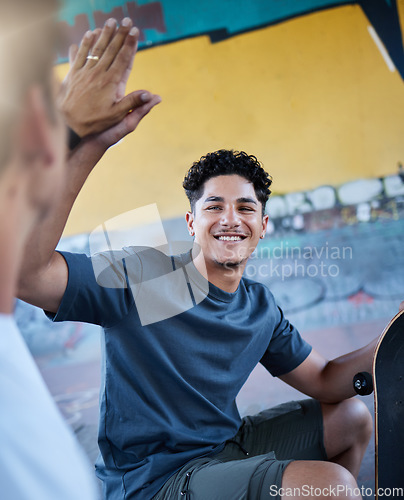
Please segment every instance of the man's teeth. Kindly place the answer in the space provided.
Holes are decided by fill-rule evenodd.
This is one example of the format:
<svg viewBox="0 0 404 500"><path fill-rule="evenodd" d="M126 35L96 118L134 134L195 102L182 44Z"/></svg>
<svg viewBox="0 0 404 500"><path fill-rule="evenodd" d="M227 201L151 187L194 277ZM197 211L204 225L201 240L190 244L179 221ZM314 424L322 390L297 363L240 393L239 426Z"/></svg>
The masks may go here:
<svg viewBox="0 0 404 500"><path fill-rule="evenodd" d="M218 239L222 241L242 241L242 238L238 236L219 236Z"/></svg>

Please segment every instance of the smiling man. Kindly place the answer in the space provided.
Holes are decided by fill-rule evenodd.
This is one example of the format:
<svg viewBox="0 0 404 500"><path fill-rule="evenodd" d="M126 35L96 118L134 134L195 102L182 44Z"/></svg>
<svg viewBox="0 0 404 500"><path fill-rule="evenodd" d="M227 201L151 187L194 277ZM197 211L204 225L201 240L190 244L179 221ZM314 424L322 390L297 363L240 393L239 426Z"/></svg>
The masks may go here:
<svg viewBox="0 0 404 500"><path fill-rule="evenodd" d="M183 185L191 205L191 211L185 214L189 232L203 251L193 255L194 263L200 272L207 271L209 281L229 292L234 292L237 288L248 259L257 246L259 239L264 237L268 220L264 210L270 191L271 180L266 172L264 172L256 158L243 152L235 153L224 150L208 154L192 166L185 179ZM223 272L225 268L229 272Z"/></svg>
<svg viewBox="0 0 404 500"><path fill-rule="evenodd" d="M332 361L327 360L308 345L284 316L267 287L242 276L249 257L266 231L268 216L264 214L271 180L256 158L243 152L221 150L205 156L192 166L183 183L192 208L186 215L187 229L195 239L193 248L184 254L168 256L156 249L126 248L114 256L107 252L94 257L54 251L73 203L93 166L87 157L69 172L68 188L56 211L45 220L30 242L37 251L29 252L19 290L19 297L46 310L53 321L75 320L101 325L104 329L103 342L104 356L99 435L100 457L96 464L98 476L103 480L105 497L109 499L167 500L181 498L196 500L260 499L293 497L312 498L358 498L355 479L371 433L371 418L365 406L353 397L352 378L356 372L370 370L374 343ZM235 400L246 379L259 362L271 373L314 399L288 403L240 420ZM171 274L185 283L185 287L149 291L150 282L164 274ZM191 305L158 319L165 301L172 305L190 301ZM143 321L138 299L143 293L147 299L144 303L155 315L155 320ZM102 62L104 41L112 36L105 27L96 45ZM69 112L75 130L81 130L80 118ZM103 276L94 274L94 261L102 263ZM159 101L152 98L142 116ZM85 42L77 57L85 60ZM74 65L69 85L74 92Z"/></svg>

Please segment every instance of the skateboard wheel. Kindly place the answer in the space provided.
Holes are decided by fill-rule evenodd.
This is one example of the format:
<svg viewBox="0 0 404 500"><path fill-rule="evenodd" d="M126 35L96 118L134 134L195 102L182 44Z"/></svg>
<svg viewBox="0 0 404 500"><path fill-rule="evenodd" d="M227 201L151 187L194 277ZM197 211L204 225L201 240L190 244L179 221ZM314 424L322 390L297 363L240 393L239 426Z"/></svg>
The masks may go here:
<svg viewBox="0 0 404 500"><path fill-rule="evenodd" d="M353 381L353 386L356 393L362 396L371 394L373 391L373 383L371 374L367 372L360 372L354 376Z"/></svg>

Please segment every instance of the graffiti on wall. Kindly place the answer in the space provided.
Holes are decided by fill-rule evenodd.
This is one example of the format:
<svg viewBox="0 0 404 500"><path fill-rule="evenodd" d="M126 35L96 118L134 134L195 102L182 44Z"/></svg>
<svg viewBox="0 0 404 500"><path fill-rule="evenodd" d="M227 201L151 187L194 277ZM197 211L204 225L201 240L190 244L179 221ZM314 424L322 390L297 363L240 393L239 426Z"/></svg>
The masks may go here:
<svg viewBox="0 0 404 500"><path fill-rule="evenodd" d="M140 34L139 38L140 48L150 44L150 36L146 39L146 32L166 33L166 29L161 2L152 2L145 5L139 5L135 2L128 2L123 5L110 6L108 9L102 8L101 1L98 8L88 4L87 9L84 3L77 8L67 3L61 14L59 24L61 33L63 33L63 43L59 53L59 62L63 62L67 60L68 56L68 47L73 43L79 43L83 34L87 31L104 25L107 20L112 17L120 20L127 16L131 18L139 29ZM73 21L69 22L72 17Z"/></svg>
<svg viewBox="0 0 404 500"><path fill-rule="evenodd" d="M390 317L397 311L399 302L404 299L404 196L404 175L400 165L398 174L379 178L354 180L337 187L321 186L313 190L275 196L268 202L267 211L270 217L269 234L247 266L246 273L249 277L265 283L271 288L279 303L291 319L303 329L358 322Z"/></svg>
<svg viewBox="0 0 404 500"><path fill-rule="evenodd" d="M269 233L283 234L293 232L333 229L362 222L373 222L383 220L397 220L404 217L404 172L400 163L398 173L380 178L354 180L337 187L329 186L321 186L312 190L290 193L283 195L272 195L267 205L267 211L270 217Z"/></svg>
<svg viewBox="0 0 404 500"><path fill-rule="evenodd" d="M297 0L281 1L254 0L254 8L251 8L251 2L244 0L227 0L219 2L215 0L206 0L202 2L191 0L184 2L180 0L140 1L104 0L83 0L77 1L65 0L60 16L60 29L63 34L64 43L61 48L59 62L66 61L70 44L79 42L82 36L87 30L102 26L109 17L120 19L126 16L131 17L140 30L140 49L202 35L209 35L212 42L218 42L238 34L268 26L321 10L349 5L359 5L371 24L400 74L404 79L404 53L402 41L402 32L396 0Z"/></svg>

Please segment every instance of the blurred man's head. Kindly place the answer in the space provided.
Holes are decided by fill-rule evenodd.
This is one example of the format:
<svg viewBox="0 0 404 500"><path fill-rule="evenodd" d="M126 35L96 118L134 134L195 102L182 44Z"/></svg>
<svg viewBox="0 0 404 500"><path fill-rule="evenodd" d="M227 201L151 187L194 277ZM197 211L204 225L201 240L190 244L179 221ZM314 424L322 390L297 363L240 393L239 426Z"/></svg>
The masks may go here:
<svg viewBox="0 0 404 500"><path fill-rule="evenodd" d="M56 194L62 177L64 150L64 128L54 108L52 68L57 48L56 20L57 0L13 0L1 6L0 25L0 175L2 180L6 169L15 169L15 173L31 177L28 195L30 202L44 208Z"/></svg>

